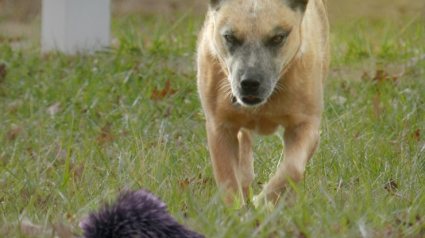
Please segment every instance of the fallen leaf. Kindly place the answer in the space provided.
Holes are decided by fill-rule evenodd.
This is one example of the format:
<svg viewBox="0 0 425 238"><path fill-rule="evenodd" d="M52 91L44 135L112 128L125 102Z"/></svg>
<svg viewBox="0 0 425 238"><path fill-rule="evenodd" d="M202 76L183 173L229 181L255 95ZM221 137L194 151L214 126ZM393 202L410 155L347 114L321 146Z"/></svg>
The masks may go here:
<svg viewBox="0 0 425 238"><path fill-rule="evenodd" d="M204 178L203 178L202 174L199 174L198 179L196 182L198 186L203 186L212 181L212 179L208 177Z"/></svg>
<svg viewBox="0 0 425 238"><path fill-rule="evenodd" d="M398 225L402 225L406 226L411 227L417 224L420 226L424 225L423 223L422 225L422 220L420 215L415 216L413 223L411 220L409 223L408 214L407 212L406 212L402 214L400 218L399 216L396 220L396 222Z"/></svg>
<svg viewBox="0 0 425 238"><path fill-rule="evenodd" d="M398 81L399 77L401 74L398 76L393 76L385 70L385 66L380 62L378 62L375 67L376 67L375 75L372 78L367 72L363 72L362 76L361 74L361 79L365 81L372 81L378 83L376 84L381 84L385 82L394 82Z"/></svg>
<svg viewBox="0 0 425 238"><path fill-rule="evenodd" d="M412 135L412 139L417 140L415 141L420 141L420 129L417 129Z"/></svg>
<svg viewBox="0 0 425 238"><path fill-rule="evenodd" d="M188 212L188 207L186 203L183 203L182 209L181 209L183 213L183 215L186 219L188 217L187 210Z"/></svg>
<svg viewBox="0 0 425 238"><path fill-rule="evenodd" d="M0 43L5 42L17 42L21 41L21 38L19 37L6 37L8 38L2 37L0 35Z"/></svg>
<svg viewBox="0 0 425 238"><path fill-rule="evenodd" d="M361 77L362 80L365 81L369 81L371 79L370 75L366 72L363 72L362 76Z"/></svg>
<svg viewBox="0 0 425 238"><path fill-rule="evenodd" d="M9 130L6 136L6 140L11 141L11 140L15 140L20 133L22 129L20 126L19 127L12 129Z"/></svg>
<svg viewBox="0 0 425 238"><path fill-rule="evenodd" d="M382 112L382 108L380 104L380 94L378 91L378 95L372 99L373 103L373 111L378 120L380 119L380 116Z"/></svg>
<svg viewBox="0 0 425 238"><path fill-rule="evenodd" d="M36 199L37 197L37 202L38 206L44 205L42 206L49 206L49 204L52 200L52 194L43 195L43 196L37 194Z"/></svg>
<svg viewBox="0 0 425 238"><path fill-rule="evenodd" d="M386 191L392 194L397 192L398 188L398 186L396 182L391 178L388 182L384 187L385 190L388 190Z"/></svg>
<svg viewBox="0 0 425 238"><path fill-rule="evenodd" d="M159 101L165 99L165 98L170 96L176 93L177 91L171 89L171 81L169 80L167 80L165 84L165 87L162 89L155 88L151 94L151 97L149 97L153 100L155 100Z"/></svg>
<svg viewBox="0 0 425 238"><path fill-rule="evenodd" d="M307 238L307 236L304 232L300 231L298 235L299 238Z"/></svg>
<svg viewBox="0 0 425 238"><path fill-rule="evenodd" d="M261 223L257 218L254 222L254 227L258 227L257 228L261 225Z"/></svg>
<svg viewBox="0 0 425 238"><path fill-rule="evenodd" d="M372 80L378 83L379 84L385 82L394 82L398 81L398 77L394 76L390 76L387 72L381 69L378 69L375 74L374 78Z"/></svg>
<svg viewBox="0 0 425 238"><path fill-rule="evenodd" d="M384 79L388 77L388 75L384 70L380 69L376 70L375 76L372 79L372 80L377 82L380 83L383 81L384 81Z"/></svg>
<svg viewBox="0 0 425 238"><path fill-rule="evenodd" d="M200 174L199 173L198 178L194 178L188 179L190 178L185 178L184 180L178 181L178 184L180 188L185 189L189 184L193 183L200 187L204 187L207 184L212 182L213 180L209 177L203 178L202 174Z"/></svg>
<svg viewBox="0 0 425 238"><path fill-rule="evenodd" d="M30 157L34 159L36 156L37 155L35 151L34 153L34 150L30 147L28 148L27 149L28 154L29 152Z"/></svg>
<svg viewBox="0 0 425 238"><path fill-rule="evenodd" d="M72 172L73 177L76 179L80 179L82 178L85 167L86 166L82 163L78 164L77 166L73 167Z"/></svg>
<svg viewBox="0 0 425 238"><path fill-rule="evenodd" d="M96 139L99 145L102 145L109 142L113 141L115 137L112 131L111 132L111 127L113 124L113 122L108 122L110 123L106 123L101 129L100 135L98 135Z"/></svg>
<svg viewBox="0 0 425 238"><path fill-rule="evenodd" d="M181 189L186 189L186 188L189 184L190 182L188 178L186 178L182 181L178 181L178 184Z"/></svg>
<svg viewBox="0 0 425 238"><path fill-rule="evenodd" d="M174 107L175 106L171 105L167 108L165 115L166 117L170 117L172 114L172 110L173 112Z"/></svg>
<svg viewBox="0 0 425 238"><path fill-rule="evenodd" d="M7 68L5 64L4 63L0 63L0 83L4 82L6 77L7 72Z"/></svg>
<svg viewBox="0 0 425 238"><path fill-rule="evenodd" d="M123 95L117 95L117 102L118 104L122 104L122 101Z"/></svg>

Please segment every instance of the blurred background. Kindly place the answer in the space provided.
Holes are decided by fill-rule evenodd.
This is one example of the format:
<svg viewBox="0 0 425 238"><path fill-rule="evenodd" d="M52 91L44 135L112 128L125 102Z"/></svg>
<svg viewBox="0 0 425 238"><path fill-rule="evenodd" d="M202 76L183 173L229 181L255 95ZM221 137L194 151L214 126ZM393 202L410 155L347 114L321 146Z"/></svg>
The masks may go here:
<svg viewBox="0 0 425 238"><path fill-rule="evenodd" d="M376 0L372 1L368 0L328 0L328 5L331 24L339 22L350 21L360 18L378 19L385 18L393 18L420 17L425 19L425 0ZM0 0L0 36L5 37L24 37L28 36L35 37L39 36L39 28L36 26L40 24L41 0ZM138 13L144 15L162 14L167 17L181 13L191 11L196 15L203 15L206 9L206 5L207 0L112 0L112 10L115 17L122 17L129 13Z"/></svg>

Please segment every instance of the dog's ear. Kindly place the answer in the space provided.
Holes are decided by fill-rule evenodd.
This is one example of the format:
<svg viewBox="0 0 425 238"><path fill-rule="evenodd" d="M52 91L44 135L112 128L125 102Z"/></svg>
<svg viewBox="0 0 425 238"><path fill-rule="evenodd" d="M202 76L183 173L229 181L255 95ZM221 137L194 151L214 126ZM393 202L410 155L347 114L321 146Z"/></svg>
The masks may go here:
<svg viewBox="0 0 425 238"><path fill-rule="evenodd" d="M215 10L218 10L219 9L221 4L227 0L210 0L210 7Z"/></svg>
<svg viewBox="0 0 425 238"><path fill-rule="evenodd" d="M307 6L309 0L287 0L287 3L288 1L290 7L294 10L298 10L304 12Z"/></svg>

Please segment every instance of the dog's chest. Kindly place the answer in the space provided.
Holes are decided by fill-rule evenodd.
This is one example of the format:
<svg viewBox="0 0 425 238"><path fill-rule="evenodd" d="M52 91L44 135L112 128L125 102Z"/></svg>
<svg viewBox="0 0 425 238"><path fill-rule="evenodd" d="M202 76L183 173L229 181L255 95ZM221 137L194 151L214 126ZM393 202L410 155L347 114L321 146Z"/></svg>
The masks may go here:
<svg viewBox="0 0 425 238"><path fill-rule="evenodd" d="M252 131L258 134L263 135L267 135L271 134L275 132L279 126L279 124L268 119L259 117L260 118L253 119L246 121L247 122L243 124L243 127Z"/></svg>
<svg viewBox="0 0 425 238"><path fill-rule="evenodd" d="M280 113L275 110L277 108L270 108L264 107L260 109L250 109L236 108L232 106L226 109L226 114L218 116L220 118L228 124L228 126L235 128L244 128L249 130L257 134L262 135L268 135L273 134L277 130L279 126L285 127L289 118L287 114L283 111L282 109Z"/></svg>

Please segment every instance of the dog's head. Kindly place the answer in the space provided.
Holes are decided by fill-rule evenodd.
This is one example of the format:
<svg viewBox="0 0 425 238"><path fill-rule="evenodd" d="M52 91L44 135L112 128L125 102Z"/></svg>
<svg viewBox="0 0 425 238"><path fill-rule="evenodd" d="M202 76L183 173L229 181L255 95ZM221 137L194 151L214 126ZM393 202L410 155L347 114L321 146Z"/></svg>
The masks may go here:
<svg viewBox="0 0 425 238"><path fill-rule="evenodd" d="M257 106L265 103L276 89L279 80L283 72L300 48L301 42L300 27L303 16L309 0L210 0L210 9L214 26L214 31L211 46L214 52L220 60L227 75L235 101L244 106Z"/></svg>

